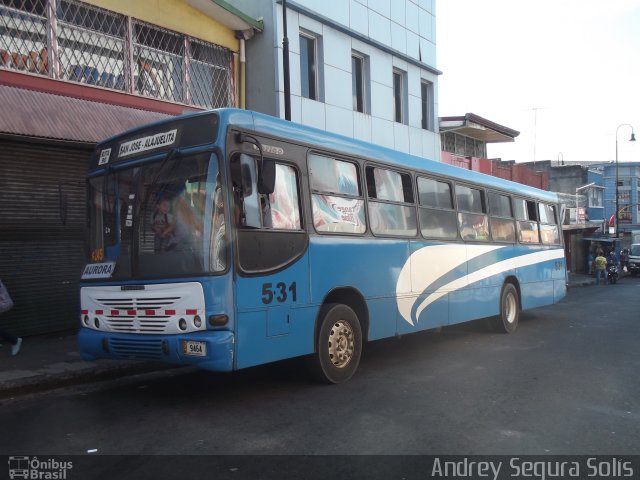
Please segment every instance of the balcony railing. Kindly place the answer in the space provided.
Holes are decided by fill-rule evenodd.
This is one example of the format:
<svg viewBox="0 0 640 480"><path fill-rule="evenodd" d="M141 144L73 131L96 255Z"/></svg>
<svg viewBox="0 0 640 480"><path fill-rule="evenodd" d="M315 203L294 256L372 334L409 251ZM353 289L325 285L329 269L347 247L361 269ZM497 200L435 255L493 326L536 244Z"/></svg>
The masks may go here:
<svg viewBox="0 0 640 480"><path fill-rule="evenodd" d="M208 108L233 106L235 102L232 73L233 56L231 51L218 45L200 40L75 0L0 0L0 69L21 71L56 79L88 84L172 102Z"/></svg>

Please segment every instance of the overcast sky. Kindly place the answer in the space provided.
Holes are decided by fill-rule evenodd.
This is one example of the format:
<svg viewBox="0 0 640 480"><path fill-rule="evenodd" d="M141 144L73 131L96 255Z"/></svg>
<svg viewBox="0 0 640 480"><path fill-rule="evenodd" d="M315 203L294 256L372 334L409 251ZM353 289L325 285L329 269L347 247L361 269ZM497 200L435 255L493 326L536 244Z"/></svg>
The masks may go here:
<svg viewBox="0 0 640 480"><path fill-rule="evenodd" d="M437 66L443 73L439 78L439 116L463 115L471 112L520 132L513 143L488 144L488 157L521 162L537 160L610 161L615 159L616 129L622 123L632 123L638 142L629 143L630 127L620 127L618 135L620 162L640 161L640 0L436 0Z"/></svg>

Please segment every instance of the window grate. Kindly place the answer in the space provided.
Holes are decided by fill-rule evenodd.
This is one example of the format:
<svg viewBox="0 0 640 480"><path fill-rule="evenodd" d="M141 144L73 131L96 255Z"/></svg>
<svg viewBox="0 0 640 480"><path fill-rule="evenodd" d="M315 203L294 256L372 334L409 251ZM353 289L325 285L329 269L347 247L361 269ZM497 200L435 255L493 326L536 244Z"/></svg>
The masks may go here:
<svg viewBox="0 0 640 480"><path fill-rule="evenodd" d="M47 32L46 1L20 0L3 0L0 6L0 68L44 74L48 73L47 42Z"/></svg>
<svg viewBox="0 0 640 480"><path fill-rule="evenodd" d="M137 21L133 22L134 40L133 51L134 87L136 92L142 95L180 103L184 103L183 65L184 49L184 42L181 36L167 30Z"/></svg>
<svg viewBox="0 0 640 480"><path fill-rule="evenodd" d="M191 100L192 104L208 108L217 108L232 105L231 90L231 58L226 49L194 39L190 39L190 51L191 57L189 75L191 80L190 87Z"/></svg>
<svg viewBox="0 0 640 480"><path fill-rule="evenodd" d="M76 0L1 0L0 5L0 69L16 70L140 95L161 100L209 108L227 107L235 104L233 73L233 54L228 49L122 15Z"/></svg>
<svg viewBox="0 0 640 480"><path fill-rule="evenodd" d="M58 43L59 61L61 66L60 75L62 79L124 91L126 70L126 24L123 17L102 9L71 0L62 0L56 13L58 18Z"/></svg>

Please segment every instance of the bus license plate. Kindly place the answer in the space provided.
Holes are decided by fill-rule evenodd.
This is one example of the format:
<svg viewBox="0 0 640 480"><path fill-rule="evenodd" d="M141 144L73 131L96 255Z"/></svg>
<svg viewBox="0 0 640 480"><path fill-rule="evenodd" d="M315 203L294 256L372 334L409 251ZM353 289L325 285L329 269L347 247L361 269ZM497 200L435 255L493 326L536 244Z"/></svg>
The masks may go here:
<svg viewBox="0 0 640 480"><path fill-rule="evenodd" d="M183 351L183 355L200 356L207 356L206 342L194 341L182 341Z"/></svg>

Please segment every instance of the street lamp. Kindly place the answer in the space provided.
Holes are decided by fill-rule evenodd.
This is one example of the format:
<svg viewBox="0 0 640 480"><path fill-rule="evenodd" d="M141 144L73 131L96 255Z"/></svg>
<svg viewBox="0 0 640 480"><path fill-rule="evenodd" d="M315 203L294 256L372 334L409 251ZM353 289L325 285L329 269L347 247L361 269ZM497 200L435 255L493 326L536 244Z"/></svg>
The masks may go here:
<svg viewBox="0 0 640 480"><path fill-rule="evenodd" d="M615 232L616 238L619 238L618 212L619 210L618 187L618 132L621 127L626 126L631 127L631 136L629 141L633 142L636 140L635 137L633 126L627 123L623 123L618 126L616 130L616 140L615 163L615 170L616 174L615 187Z"/></svg>

